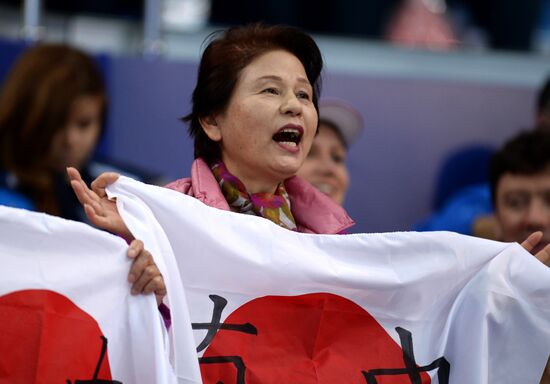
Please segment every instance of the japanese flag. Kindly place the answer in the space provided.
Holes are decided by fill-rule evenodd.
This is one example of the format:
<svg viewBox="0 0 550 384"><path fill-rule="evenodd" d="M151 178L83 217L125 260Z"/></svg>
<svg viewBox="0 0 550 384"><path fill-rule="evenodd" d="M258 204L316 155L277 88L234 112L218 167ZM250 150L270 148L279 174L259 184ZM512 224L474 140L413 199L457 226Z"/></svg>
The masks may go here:
<svg viewBox="0 0 550 384"><path fill-rule="evenodd" d="M131 296L127 276L131 262L126 255L127 245L124 240L83 224L33 212L0 206L0 383L20 384L35 383L125 383L176 383L175 376L169 362L163 334L163 325L153 295Z"/></svg>
<svg viewBox="0 0 550 384"><path fill-rule="evenodd" d="M550 270L516 244L493 242L445 232L336 235L313 235L296 233L279 227L265 219L218 210L177 192L121 178L109 189L131 231L159 256L159 265L168 279L168 299L173 312L174 349L180 364L179 373L193 371L190 367L182 368L185 361L198 365L204 383L467 383L538 383L550 352Z"/></svg>

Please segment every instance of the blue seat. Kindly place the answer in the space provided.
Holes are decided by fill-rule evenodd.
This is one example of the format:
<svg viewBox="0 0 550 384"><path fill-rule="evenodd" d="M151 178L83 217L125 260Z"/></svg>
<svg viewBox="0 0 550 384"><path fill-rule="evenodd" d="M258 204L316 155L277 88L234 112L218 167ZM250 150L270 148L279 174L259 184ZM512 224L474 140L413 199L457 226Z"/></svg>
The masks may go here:
<svg viewBox="0 0 550 384"><path fill-rule="evenodd" d="M15 59L29 46L21 40L14 40L0 39L0 84L2 84L5 77L12 66Z"/></svg>
<svg viewBox="0 0 550 384"><path fill-rule="evenodd" d="M444 161L437 178L433 204L434 210L438 210L444 205L448 198L458 191L469 186L488 182L490 160L495 150L493 147L482 144L476 144L463 147L451 152Z"/></svg>

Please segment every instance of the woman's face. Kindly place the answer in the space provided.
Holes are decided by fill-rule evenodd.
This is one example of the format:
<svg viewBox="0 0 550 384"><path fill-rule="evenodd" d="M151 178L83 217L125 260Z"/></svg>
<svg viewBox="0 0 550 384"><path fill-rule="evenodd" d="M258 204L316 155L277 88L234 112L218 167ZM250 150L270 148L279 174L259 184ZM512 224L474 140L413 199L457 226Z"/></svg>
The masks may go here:
<svg viewBox="0 0 550 384"><path fill-rule="evenodd" d="M346 165L347 149L333 129L321 123L319 127L319 131L313 142L311 149L303 165L297 174L304 178L321 191L330 197L337 203L342 205L349 185L349 175Z"/></svg>
<svg viewBox="0 0 550 384"><path fill-rule="evenodd" d="M100 98L95 96L80 96L74 101L69 114L65 128L59 131L54 137L51 149L50 154L54 169L63 173L68 165L80 169L91 156L95 148L101 130L102 102Z"/></svg>
<svg viewBox="0 0 550 384"><path fill-rule="evenodd" d="M249 193L264 192L273 193L278 183L296 174L308 153L317 127L317 112L312 101L313 91L301 62L292 54L283 50L273 50L258 57L242 70L228 105L224 112L201 120L203 127L210 138L220 143L222 158L229 171L239 178L245 185Z"/></svg>

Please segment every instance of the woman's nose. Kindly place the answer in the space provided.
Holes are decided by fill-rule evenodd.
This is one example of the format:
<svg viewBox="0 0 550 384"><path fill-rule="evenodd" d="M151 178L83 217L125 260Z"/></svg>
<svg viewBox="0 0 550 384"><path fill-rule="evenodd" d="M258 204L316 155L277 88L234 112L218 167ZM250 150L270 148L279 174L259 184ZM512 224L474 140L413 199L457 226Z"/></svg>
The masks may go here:
<svg viewBox="0 0 550 384"><path fill-rule="evenodd" d="M300 115L302 111L302 105L299 99L293 94L294 93L290 94L286 97L285 98L281 107L281 111L285 114L289 114L293 116L298 115Z"/></svg>

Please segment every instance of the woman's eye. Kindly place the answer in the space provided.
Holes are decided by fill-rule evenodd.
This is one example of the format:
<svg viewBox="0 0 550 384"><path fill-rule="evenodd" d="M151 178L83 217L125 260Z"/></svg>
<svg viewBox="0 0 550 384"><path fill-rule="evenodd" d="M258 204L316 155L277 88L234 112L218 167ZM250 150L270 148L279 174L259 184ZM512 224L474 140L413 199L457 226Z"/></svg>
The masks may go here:
<svg viewBox="0 0 550 384"><path fill-rule="evenodd" d="M278 94L278 90L275 88L264 88L266 89L262 90L262 93L274 94L276 95Z"/></svg>
<svg viewBox="0 0 550 384"><path fill-rule="evenodd" d="M310 97L308 93L304 91L300 91L302 92L298 92L296 96L299 98L305 99L308 100L310 99Z"/></svg>

